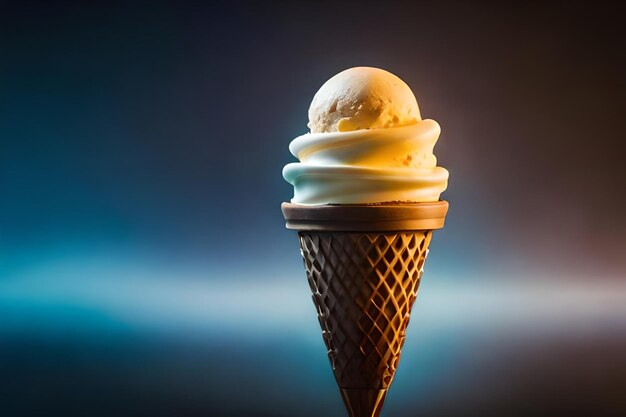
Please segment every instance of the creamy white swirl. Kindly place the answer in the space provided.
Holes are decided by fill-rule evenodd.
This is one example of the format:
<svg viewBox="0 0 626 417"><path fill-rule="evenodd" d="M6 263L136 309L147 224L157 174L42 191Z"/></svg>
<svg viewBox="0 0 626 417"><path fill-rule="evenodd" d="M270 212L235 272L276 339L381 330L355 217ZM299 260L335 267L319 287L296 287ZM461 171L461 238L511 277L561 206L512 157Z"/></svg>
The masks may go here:
<svg viewBox="0 0 626 417"><path fill-rule="evenodd" d="M387 202L421 202L438 201L440 194L447 188L448 170L437 166L433 150L440 133L440 126L433 120L423 120L409 126L375 129L366 129L344 132L310 133L295 138L289 146L290 152L301 161L286 165L283 170L283 178L294 186L293 203L308 205L337 204L371 204Z"/></svg>

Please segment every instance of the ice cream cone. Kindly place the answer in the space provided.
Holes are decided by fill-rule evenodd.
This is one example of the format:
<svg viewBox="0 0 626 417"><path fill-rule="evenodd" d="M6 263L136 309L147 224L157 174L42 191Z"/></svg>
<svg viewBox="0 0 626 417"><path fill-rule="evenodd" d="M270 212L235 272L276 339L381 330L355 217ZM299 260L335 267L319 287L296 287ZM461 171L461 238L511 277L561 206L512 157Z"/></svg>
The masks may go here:
<svg viewBox="0 0 626 417"><path fill-rule="evenodd" d="M428 203L364 205L339 205L311 206L283 203L282 208L289 229L299 230L299 238L306 271L332 368L350 417L378 417L398 365L412 306L415 300L433 230L443 227L448 205L445 201Z"/></svg>

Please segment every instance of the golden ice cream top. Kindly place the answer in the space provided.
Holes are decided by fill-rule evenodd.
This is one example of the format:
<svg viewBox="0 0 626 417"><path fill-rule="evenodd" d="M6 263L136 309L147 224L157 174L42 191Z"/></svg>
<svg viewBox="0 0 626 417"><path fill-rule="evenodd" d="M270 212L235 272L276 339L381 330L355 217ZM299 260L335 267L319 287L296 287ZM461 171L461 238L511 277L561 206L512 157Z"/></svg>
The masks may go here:
<svg viewBox="0 0 626 417"><path fill-rule="evenodd" d="M418 104L410 88L395 75L377 68L357 67L339 73L324 84L316 94L309 110L309 133L298 137L291 142L289 149L301 162L288 164L283 170L283 177L294 186L293 203L309 205L334 204L371 204L389 202L419 202L436 201L447 186L448 172L443 168L437 167L433 149L440 133L440 126L433 120L421 120Z"/></svg>

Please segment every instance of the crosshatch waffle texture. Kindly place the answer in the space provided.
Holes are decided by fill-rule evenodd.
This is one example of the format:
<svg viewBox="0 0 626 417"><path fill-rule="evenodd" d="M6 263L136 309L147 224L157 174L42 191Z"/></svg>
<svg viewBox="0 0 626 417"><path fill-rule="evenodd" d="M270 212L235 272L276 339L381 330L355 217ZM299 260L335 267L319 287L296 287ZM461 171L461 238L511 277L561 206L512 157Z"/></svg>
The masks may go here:
<svg viewBox="0 0 626 417"><path fill-rule="evenodd" d="M350 390L355 389L384 390L380 406L391 383L398 365L412 306L415 301L432 231L419 231L384 233L318 232L299 232L299 238L309 284L312 292L329 358L339 387Z"/></svg>

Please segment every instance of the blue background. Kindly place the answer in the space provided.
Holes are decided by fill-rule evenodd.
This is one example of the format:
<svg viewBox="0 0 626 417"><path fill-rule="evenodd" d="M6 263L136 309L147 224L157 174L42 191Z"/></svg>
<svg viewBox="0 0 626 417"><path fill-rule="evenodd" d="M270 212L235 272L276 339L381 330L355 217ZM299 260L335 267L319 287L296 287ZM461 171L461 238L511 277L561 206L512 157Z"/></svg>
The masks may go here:
<svg viewBox="0 0 626 417"><path fill-rule="evenodd" d="M308 104L325 79L346 68L363 64L388 69L406 81L416 94L424 117L436 119L444 129L436 150L439 164L450 170L450 186L443 196L451 205L445 228L435 233L403 355L382 416L555 416L624 415L626 411L626 285L623 146L624 50L623 7L616 4L451 2L319 3L65 3L1 3L0 7L0 416L340 416L345 415L325 353L294 233L286 230L279 207L293 192L281 176L281 167L292 160L287 143L306 131Z"/></svg>

